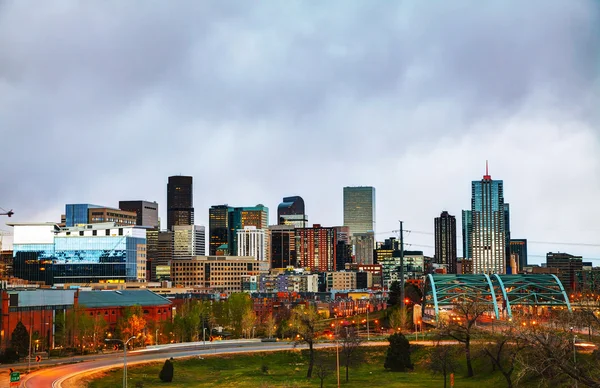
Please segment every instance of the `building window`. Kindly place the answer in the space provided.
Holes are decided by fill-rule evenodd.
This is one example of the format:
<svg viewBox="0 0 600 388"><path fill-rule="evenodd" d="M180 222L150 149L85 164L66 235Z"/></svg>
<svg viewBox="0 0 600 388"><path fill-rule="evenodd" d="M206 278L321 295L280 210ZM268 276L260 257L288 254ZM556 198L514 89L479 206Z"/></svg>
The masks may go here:
<svg viewBox="0 0 600 388"><path fill-rule="evenodd" d="M93 236L97 236L97 230L93 230L92 233Z"/></svg>
<svg viewBox="0 0 600 388"><path fill-rule="evenodd" d="M123 234L123 228L119 228L118 234L120 235L118 236L122 236Z"/></svg>
<svg viewBox="0 0 600 388"><path fill-rule="evenodd" d="M79 236L84 236L84 232L82 231L80 231L79 234Z"/></svg>

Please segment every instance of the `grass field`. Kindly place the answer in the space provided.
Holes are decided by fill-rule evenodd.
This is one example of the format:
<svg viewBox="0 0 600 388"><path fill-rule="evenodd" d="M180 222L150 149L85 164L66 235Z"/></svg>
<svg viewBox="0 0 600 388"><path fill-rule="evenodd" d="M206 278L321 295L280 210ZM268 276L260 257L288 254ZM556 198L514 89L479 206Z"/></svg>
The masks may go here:
<svg viewBox="0 0 600 388"><path fill-rule="evenodd" d="M163 363L128 368L129 387L212 387L320 387L320 380L314 371L312 380L306 379L308 355L307 351L283 351L242 355L216 356L174 361L174 378L172 383L163 383L157 378ZM415 348L411 359L415 366L415 371L406 373L388 372L383 367L386 347L364 347L359 349L360 361L350 368L348 384L345 380L345 371L343 366L340 371L342 385L346 387L443 387L442 376L434 376L426 369L425 362L427 349ZM501 387L507 385L499 373L492 373L488 363L481 360L475 360L476 376L469 379L463 377L464 371L458 371L455 377L455 387ZM336 387L335 362L336 358L335 350L318 350L318 363L328 365L331 370L324 382L324 387ZM113 388L122 384L122 370L105 372L89 384L89 388ZM268 368L267 372L263 372L263 366Z"/></svg>

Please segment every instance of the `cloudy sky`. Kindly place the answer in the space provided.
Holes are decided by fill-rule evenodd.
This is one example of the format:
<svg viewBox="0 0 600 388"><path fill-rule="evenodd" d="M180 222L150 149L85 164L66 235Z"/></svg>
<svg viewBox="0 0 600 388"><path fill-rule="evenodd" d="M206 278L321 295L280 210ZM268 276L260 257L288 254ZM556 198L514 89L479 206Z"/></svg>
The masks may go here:
<svg viewBox="0 0 600 388"><path fill-rule="evenodd" d="M342 224L342 186L371 185L377 188L377 239L387 238L403 219L411 247L433 254L433 218L445 209L460 217L460 211L470 206L470 181L481 179L488 159L492 178L504 180L506 201L511 204L512 237L530 239L530 261L540 262L545 252L560 250L600 260L600 4L596 1L565 0L464 2L388 1L85 1L0 1L0 128L1 138L0 207L16 211L12 221L58 221L66 203L92 203L116 206L121 199L145 199L159 201L162 219L166 220L166 184L168 175L193 175L197 223L207 225L209 205L226 203L237 206L268 205L271 210L271 223L282 196L301 195L305 200L310 223Z"/></svg>

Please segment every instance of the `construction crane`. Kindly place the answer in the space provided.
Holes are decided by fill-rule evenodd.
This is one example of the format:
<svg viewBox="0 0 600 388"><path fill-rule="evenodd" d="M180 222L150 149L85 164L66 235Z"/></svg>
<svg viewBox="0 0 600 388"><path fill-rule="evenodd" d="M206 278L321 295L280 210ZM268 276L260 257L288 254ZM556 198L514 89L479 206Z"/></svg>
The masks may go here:
<svg viewBox="0 0 600 388"><path fill-rule="evenodd" d="M6 215L11 218L14 213L12 209L8 211L4 210L6 209L0 208L0 216L2 215Z"/></svg>

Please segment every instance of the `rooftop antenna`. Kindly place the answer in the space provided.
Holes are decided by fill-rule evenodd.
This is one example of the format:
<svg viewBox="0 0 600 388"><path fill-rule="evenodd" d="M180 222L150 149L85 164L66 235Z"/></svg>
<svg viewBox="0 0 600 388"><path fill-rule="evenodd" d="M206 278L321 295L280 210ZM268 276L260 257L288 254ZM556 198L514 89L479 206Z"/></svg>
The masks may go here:
<svg viewBox="0 0 600 388"><path fill-rule="evenodd" d="M485 179L483 180L491 180L491 176L489 175L488 160L486 160L486 172L483 178Z"/></svg>

